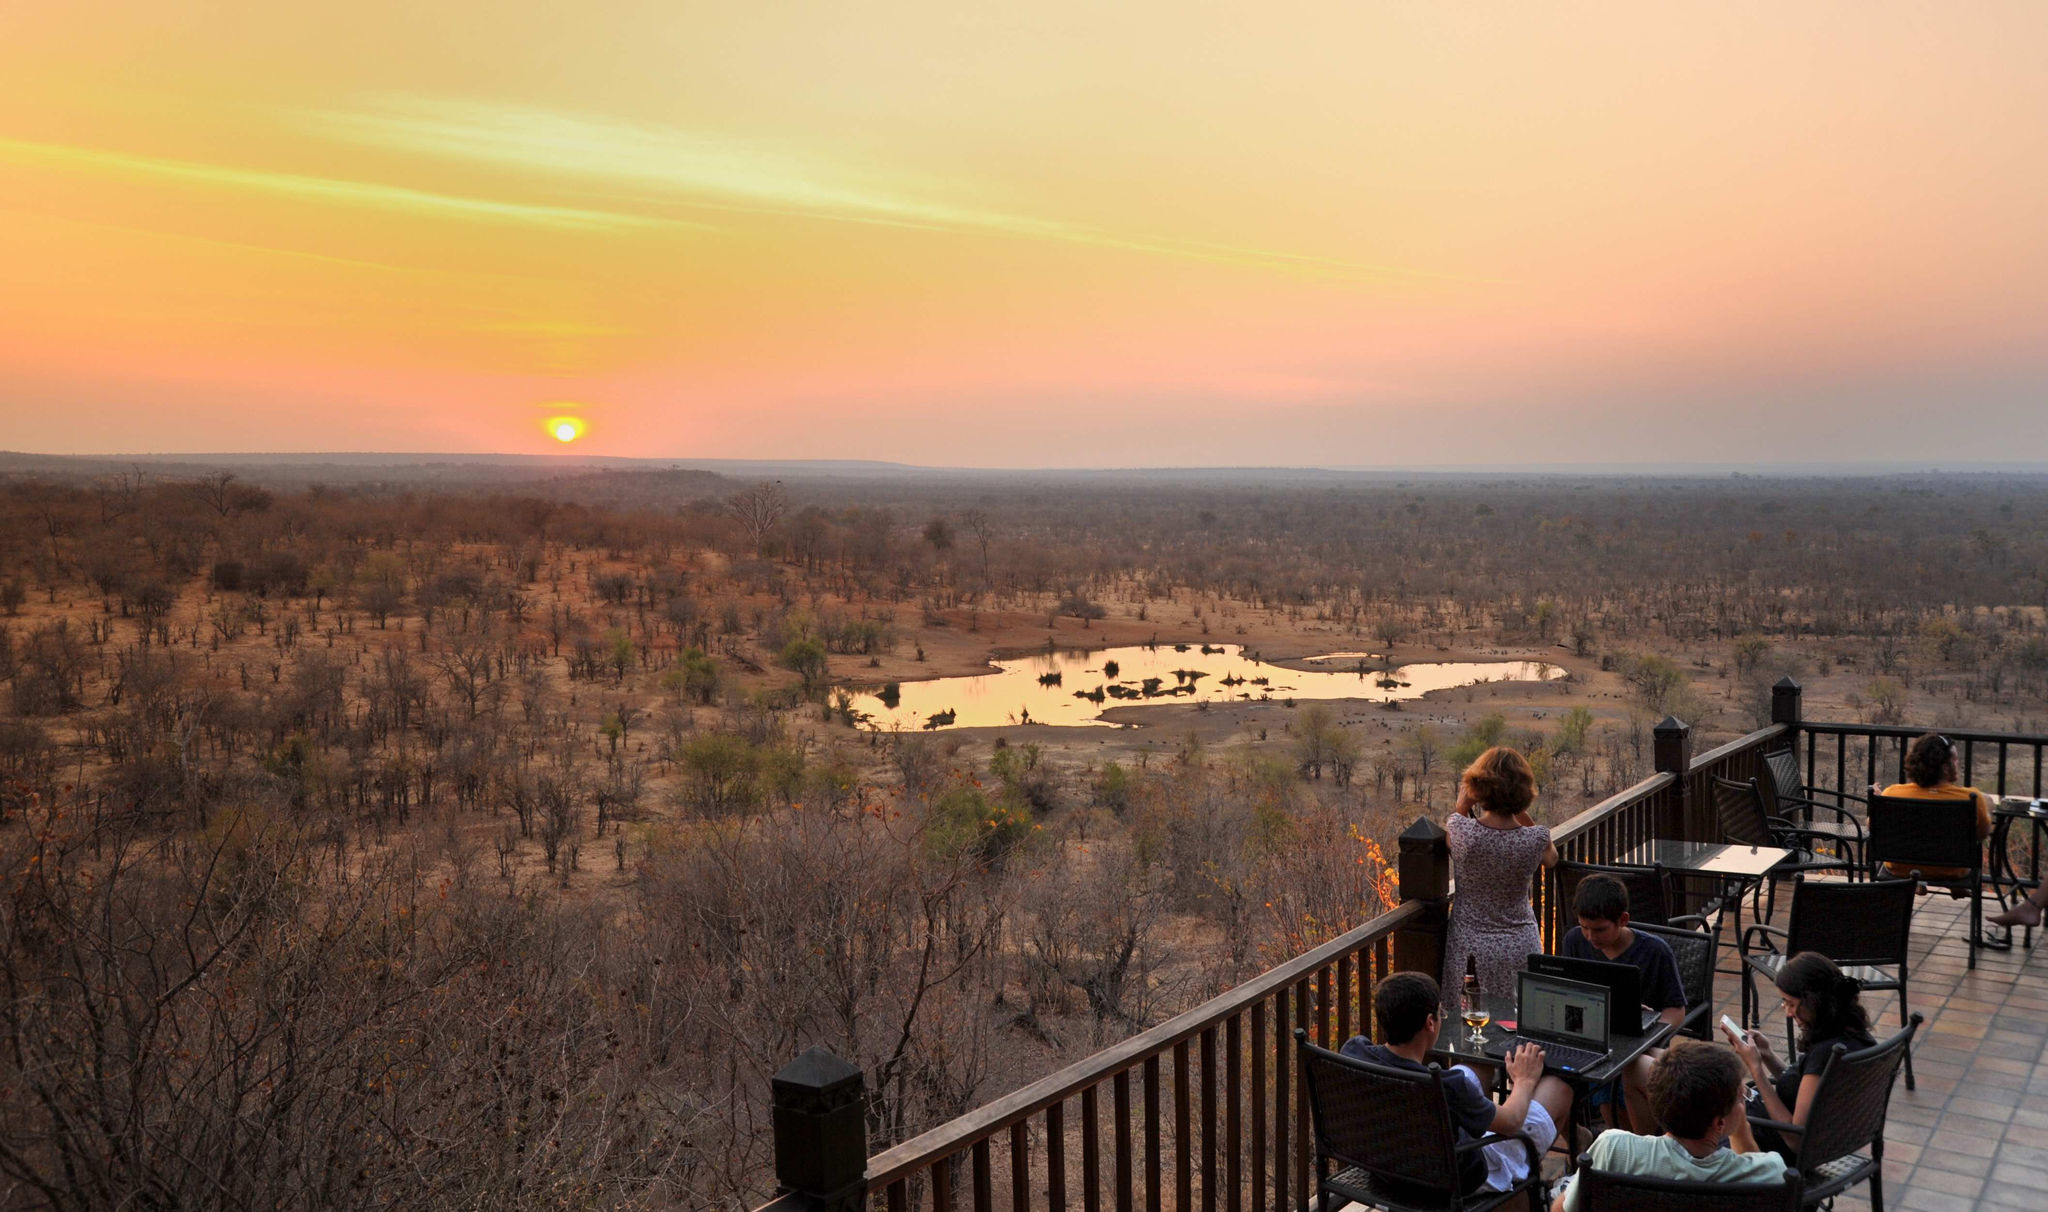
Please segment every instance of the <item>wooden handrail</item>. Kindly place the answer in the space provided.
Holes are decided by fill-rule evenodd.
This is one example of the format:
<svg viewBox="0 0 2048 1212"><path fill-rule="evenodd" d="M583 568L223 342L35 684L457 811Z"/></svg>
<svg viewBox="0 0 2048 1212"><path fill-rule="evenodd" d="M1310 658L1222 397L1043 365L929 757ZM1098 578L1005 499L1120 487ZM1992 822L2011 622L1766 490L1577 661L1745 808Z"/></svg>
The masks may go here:
<svg viewBox="0 0 2048 1212"><path fill-rule="evenodd" d="M1408 902L1378 916L1351 931L1171 1019L870 1158L867 1178L871 1190L882 1187L1045 1109L1200 1034L1340 959L1392 934L1424 913L1424 902Z"/></svg>

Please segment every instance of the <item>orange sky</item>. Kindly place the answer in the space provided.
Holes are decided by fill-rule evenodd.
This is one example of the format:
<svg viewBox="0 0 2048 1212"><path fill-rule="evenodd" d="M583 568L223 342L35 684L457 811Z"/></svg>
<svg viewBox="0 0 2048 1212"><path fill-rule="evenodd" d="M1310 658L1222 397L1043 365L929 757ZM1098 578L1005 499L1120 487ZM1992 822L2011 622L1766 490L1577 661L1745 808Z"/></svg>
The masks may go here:
<svg viewBox="0 0 2048 1212"><path fill-rule="evenodd" d="M61 453L254 450L535 451L558 448L542 421L579 417L589 453L670 457L861 458L988 466L1803 459L2048 460L2048 11L2037 3L1215 4L1187 0L682 4L637 0L576 8L527 0L361 0L348 4L69 0L0 9L0 448Z"/></svg>

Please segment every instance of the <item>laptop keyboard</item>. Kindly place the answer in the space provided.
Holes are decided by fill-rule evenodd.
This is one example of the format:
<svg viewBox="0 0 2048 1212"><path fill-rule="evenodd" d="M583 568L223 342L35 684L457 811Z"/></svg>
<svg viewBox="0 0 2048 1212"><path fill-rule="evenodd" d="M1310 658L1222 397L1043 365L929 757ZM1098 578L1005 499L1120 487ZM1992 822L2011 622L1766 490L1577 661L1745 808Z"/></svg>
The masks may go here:
<svg viewBox="0 0 2048 1212"><path fill-rule="evenodd" d="M1545 1050L1547 1064L1557 1067L1576 1070L1585 1069L1604 1059L1608 1053L1528 1038L1518 1035L1511 1035L1499 1040L1490 1042L1482 1049L1485 1054L1503 1058L1514 1048L1524 1044L1532 1044Z"/></svg>

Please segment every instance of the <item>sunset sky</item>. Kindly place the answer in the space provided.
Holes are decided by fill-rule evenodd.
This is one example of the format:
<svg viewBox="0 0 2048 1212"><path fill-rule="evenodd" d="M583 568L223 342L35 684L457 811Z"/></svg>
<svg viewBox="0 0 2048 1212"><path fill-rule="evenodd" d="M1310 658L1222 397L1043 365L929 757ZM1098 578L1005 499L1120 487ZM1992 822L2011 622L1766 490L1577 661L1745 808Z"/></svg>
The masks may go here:
<svg viewBox="0 0 2048 1212"><path fill-rule="evenodd" d="M1208 3L1197 0L798 3L482 0L66 0L0 5L0 448L55 453L215 451L556 451L675 458L863 458L964 466L1352 465L1704 460L2048 460L2048 16L2042 3Z"/></svg>

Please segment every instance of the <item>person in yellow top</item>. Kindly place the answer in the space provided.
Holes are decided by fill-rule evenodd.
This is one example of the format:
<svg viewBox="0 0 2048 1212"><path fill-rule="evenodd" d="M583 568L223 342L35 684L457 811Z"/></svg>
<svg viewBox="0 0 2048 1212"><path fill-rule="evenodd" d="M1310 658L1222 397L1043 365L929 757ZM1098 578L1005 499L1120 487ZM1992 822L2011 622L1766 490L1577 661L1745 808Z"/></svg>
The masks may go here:
<svg viewBox="0 0 2048 1212"><path fill-rule="evenodd" d="M1941 734L1929 733L1916 738L1905 754L1904 769L1909 781L1884 788L1880 793L1888 797L1936 800L1974 800L1977 811L1977 834L1979 839L1988 837L1993 828L1992 803L1983 792L1960 784L1959 760L1952 742ZM1966 870L1953 868L1927 867L1919 869L1925 878L1935 879L1963 876ZM1886 863L1888 873L1901 878L1910 875L1912 870L1895 863Z"/></svg>

